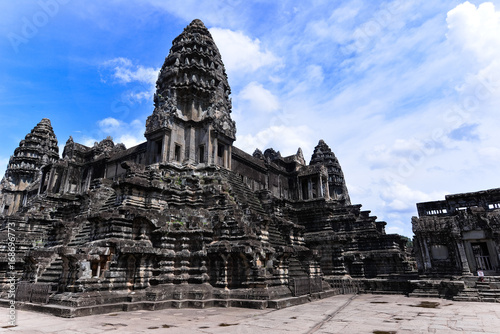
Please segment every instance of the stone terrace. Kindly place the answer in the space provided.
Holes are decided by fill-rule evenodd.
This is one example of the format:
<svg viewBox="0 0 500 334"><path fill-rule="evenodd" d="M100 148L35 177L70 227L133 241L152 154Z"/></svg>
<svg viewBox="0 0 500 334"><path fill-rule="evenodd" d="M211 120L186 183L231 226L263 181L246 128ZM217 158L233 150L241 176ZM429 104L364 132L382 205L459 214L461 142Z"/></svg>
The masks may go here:
<svg viewBox="0 0 500 334"><path fill-rule="evenodd" d="M500 323L500 309L497 304L487 303L457 302L442 299L412 298L396 295L366 295L341 295L279 310L262 310L233 308L225 309L221 312L221 308L197 309L174 309L154 311L121 312L69 319L55 317L43 314L25 311L18 311L18 327L7 328L5 320L1 326L6 333L100 333L108 330L124 333L263 333L340 333L344 334L383 333L499 333ZM8 309L0 308L3 318L7 319Z"/></svg>

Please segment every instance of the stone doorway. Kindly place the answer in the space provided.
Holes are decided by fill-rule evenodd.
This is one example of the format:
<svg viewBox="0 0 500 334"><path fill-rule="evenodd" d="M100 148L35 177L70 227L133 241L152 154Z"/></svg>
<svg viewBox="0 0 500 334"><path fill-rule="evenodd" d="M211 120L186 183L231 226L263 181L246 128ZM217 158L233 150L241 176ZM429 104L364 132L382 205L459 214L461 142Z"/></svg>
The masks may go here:
<svg viewBox="0 0 500 334"><path fill-rule="evenodd" d="M471 246L475 261L477 270L488 271L492 271L493 267L491 261L490 256L486 242L472 242Z"/></svg>

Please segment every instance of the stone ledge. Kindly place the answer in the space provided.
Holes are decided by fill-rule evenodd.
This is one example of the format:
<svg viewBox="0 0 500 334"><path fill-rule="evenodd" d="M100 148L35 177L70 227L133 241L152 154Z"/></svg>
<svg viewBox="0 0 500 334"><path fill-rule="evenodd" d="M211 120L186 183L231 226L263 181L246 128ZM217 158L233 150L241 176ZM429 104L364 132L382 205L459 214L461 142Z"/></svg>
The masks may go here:
<svg viewBox="0 0 500 334"><path fill-rule="evenodd" d="M71 318L99 314L145 310L152 311L166 309L173 309L188 308L201 309L213 307L219 307L223 308L234 307L240 308L263 309L270 308L279 309L307 303L313 300L324 299L336 295L335 291L324 291L326 292L315 293L311 295L306 295L273 300L232 299L187 300L189 299L179 300L148 301L124 302L77 307L73 307L50 304L35 304L27 302L16 302L16 308L18 309L44 313L66 318ZM5 299L0 299L0 306L5 307L9 307L9 300Z"/></svg>

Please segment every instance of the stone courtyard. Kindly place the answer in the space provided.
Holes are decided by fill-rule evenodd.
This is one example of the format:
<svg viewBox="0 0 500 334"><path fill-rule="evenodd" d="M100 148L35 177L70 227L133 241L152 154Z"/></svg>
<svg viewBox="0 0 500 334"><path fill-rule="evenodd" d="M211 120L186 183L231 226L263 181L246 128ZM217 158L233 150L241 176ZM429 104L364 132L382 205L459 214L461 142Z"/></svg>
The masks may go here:
<svg viewBox="0 0 500 334"><path fill-rule="evenodd" d="M3 327L2 331L9 333L28 333L32 334L55 333L71 333L86 334L107 332L128 333L236 333L240 334L261 333L341 333L345 334L436 333L499 333L500 323L500 309L497 304L491 303L458 302L439 299L405 297L401 295L380 295L365 294L361 295L340 295L301 305L278 310L259 310L243 308L174 309L154 311L119 312L68 319L27 311L18 311L18 326L9 328ZM1 308L0 312L7 317L7 308Z"/></svg>

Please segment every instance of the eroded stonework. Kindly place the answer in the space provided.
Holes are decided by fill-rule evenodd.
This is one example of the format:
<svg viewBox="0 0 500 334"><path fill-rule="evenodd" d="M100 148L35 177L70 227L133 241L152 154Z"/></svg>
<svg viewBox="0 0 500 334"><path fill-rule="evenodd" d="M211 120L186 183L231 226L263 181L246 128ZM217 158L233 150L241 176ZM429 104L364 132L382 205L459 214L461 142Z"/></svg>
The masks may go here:
<svg viewBox="0 0 500 334"><path fill-rule="evenodd" d="M124 309L149 308L193 306L197 307L214 306L284 307L300 296L331 291L331 281L340 277L383 277L411 272L405 248L407 240L397 235L387 235L384 230L385 222L378 221L359 205L351 205L342 170L335 155L324 141L320 140L308 166L300 148L295 155L284 157L273 149L257 150L251 155L233 146L237 127L231 117L230 90L221 57L210 34L201 21L195 20L175 39L159 75L154 110L146 122L145 143L127 149L108 138L90 147L75 143L72 138L67 141L61 159L57 155L57 142L47 119L42 120L20 145L10 163L4 179L0 206L3 238L9 223L16 227L16 271L25 301L35 302L26 291L48 286L47 301L55 314L69 316ZM0 274L7 283L7 249L3 248L0 263Z"/></svg>
<svg viewBox="0 0 500 334"><path fill-rule="evenodd" d="M412 222L415 235L415 251L419 272L428 276L448 277L460 275L464 276L471 275L498 276L500 269L500 188L471 193L447 195L445 200L417 204L419 217L413 217Z"/></svg>

